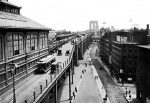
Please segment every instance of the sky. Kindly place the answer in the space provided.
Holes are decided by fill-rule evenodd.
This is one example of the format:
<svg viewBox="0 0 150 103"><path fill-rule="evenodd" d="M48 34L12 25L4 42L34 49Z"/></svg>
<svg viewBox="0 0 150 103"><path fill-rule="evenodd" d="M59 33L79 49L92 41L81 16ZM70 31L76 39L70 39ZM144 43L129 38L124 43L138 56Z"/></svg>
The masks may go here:
<svg viewBox="0 0 150 103"><path fill-rule="evenodd" d="M22 7L21 11L21 15L25 16L37 22L55 30L62 30L77 31L88 30L89 28L89 21L96 20L97 20L100 28L103 27L108 27L113 26L117 29L130 28L134 26L136 26L140 28L146 28L146 24L150 24L150 1L148 0L9 0L9 2L18 6Z"/></svg>

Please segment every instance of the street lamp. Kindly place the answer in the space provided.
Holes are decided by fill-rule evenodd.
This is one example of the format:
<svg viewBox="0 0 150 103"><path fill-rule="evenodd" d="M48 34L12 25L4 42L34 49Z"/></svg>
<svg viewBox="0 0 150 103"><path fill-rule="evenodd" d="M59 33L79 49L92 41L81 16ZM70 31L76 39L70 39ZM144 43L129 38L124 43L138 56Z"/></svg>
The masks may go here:
<svg viewBox="0 0 150 103"><path fill-rule="evenodd" d="M13 76L13 103L17 103L16 102L15 89L15 78L14 77L15 73L15 69L19 66L15 63L13 63L13 60L11 64L9 64L9 65L11 69L11 72Z"/></svg>

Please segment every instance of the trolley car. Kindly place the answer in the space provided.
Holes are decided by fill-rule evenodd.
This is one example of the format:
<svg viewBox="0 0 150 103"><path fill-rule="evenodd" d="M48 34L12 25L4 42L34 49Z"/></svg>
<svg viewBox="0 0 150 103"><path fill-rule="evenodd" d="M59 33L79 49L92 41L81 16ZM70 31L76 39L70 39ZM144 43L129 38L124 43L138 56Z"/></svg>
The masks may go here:
<svg viewBox="0 0 150 103"><path fill-rule="evenodd" d="M48 56L41 59L37 62L37 67L36 71L42 73L40 72L45 73L50 70L51 66L52 63L56 61L55 59L55 55L48 55Z"/></svg>

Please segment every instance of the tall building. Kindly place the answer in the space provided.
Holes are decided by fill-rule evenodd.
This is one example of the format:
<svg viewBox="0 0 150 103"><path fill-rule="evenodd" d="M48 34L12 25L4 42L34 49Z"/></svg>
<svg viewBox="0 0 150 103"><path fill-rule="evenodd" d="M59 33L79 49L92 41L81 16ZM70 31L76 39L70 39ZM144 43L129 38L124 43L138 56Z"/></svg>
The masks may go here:
<svg viewBox="0 0 150 103"><path fill-rule="evenodd" d="M116 76L118 80L119 81L123 79L125 80L123 81L134 81L136 80L136 76L137 62L138 50L136 46L136 45L140 44L145 45L143 44L148 44L147 40L148 30L148 29L144 30L128 30L128 31L123 30L110 32L110 31L105 32L103 36L101 37L100 44L100 54L101 58L110 68L110 70L111 74Z"/></svg>
<svg viewBox="0 0 150 103"><path fill-rule="evenodd" d="M0 95L1 95L11 88L12 88L12 74L11 69L9 64L14 63L15 63L19 66L15 69L15 80L16 84L28 76L33 73L33 72L36 68L36 62L41 58L47 55L48 55L48 34L50 29L40 24L25 17L20 14L20 11L21 7L19 7L8 2L8 0L0 0Z"/></svg>
<svg viewBox="0 0 150 103"><path fill-rule="evenodd" d="M121 79L120 83L123 79L123 81L129 81L127 82L134 81L136 80L136 76L137 62L137 56L138 56L137 52L138 54L137 50L138 51L136 47L136 44L135 43L125 42L127 43L123 42L112 41L112 46L111 59L112 73L114 73L119 81Z"/></svg>
<svg viewBox="0 0 150 103"><path fill-rule="evenodd" d="M136 84L137 90L137 97L140 101L141 99L141 103L149 103L150 101L150 45L140 45L138 46L139 54L138 52L139 56L138 62L137 77L137 84L136 82L137 86Z"/></svg>

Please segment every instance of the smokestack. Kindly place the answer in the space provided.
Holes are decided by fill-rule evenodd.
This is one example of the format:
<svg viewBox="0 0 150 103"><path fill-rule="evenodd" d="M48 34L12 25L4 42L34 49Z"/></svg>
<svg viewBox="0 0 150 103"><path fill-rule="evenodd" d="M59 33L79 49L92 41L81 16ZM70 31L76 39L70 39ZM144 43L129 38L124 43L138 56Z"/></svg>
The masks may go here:
<svg viewBox="0 0 150 103"><path fill-rule="evenodd" d="M147 29L146 27L147 35L147 43L150 44L150 39L149 28L149 24L147 24Z"/></svg>
<svg viewBox="0 0 150 103"><path fill-rule="evenodd" d="M149 24L147 24L147 30L149 30Z"/></svg>

